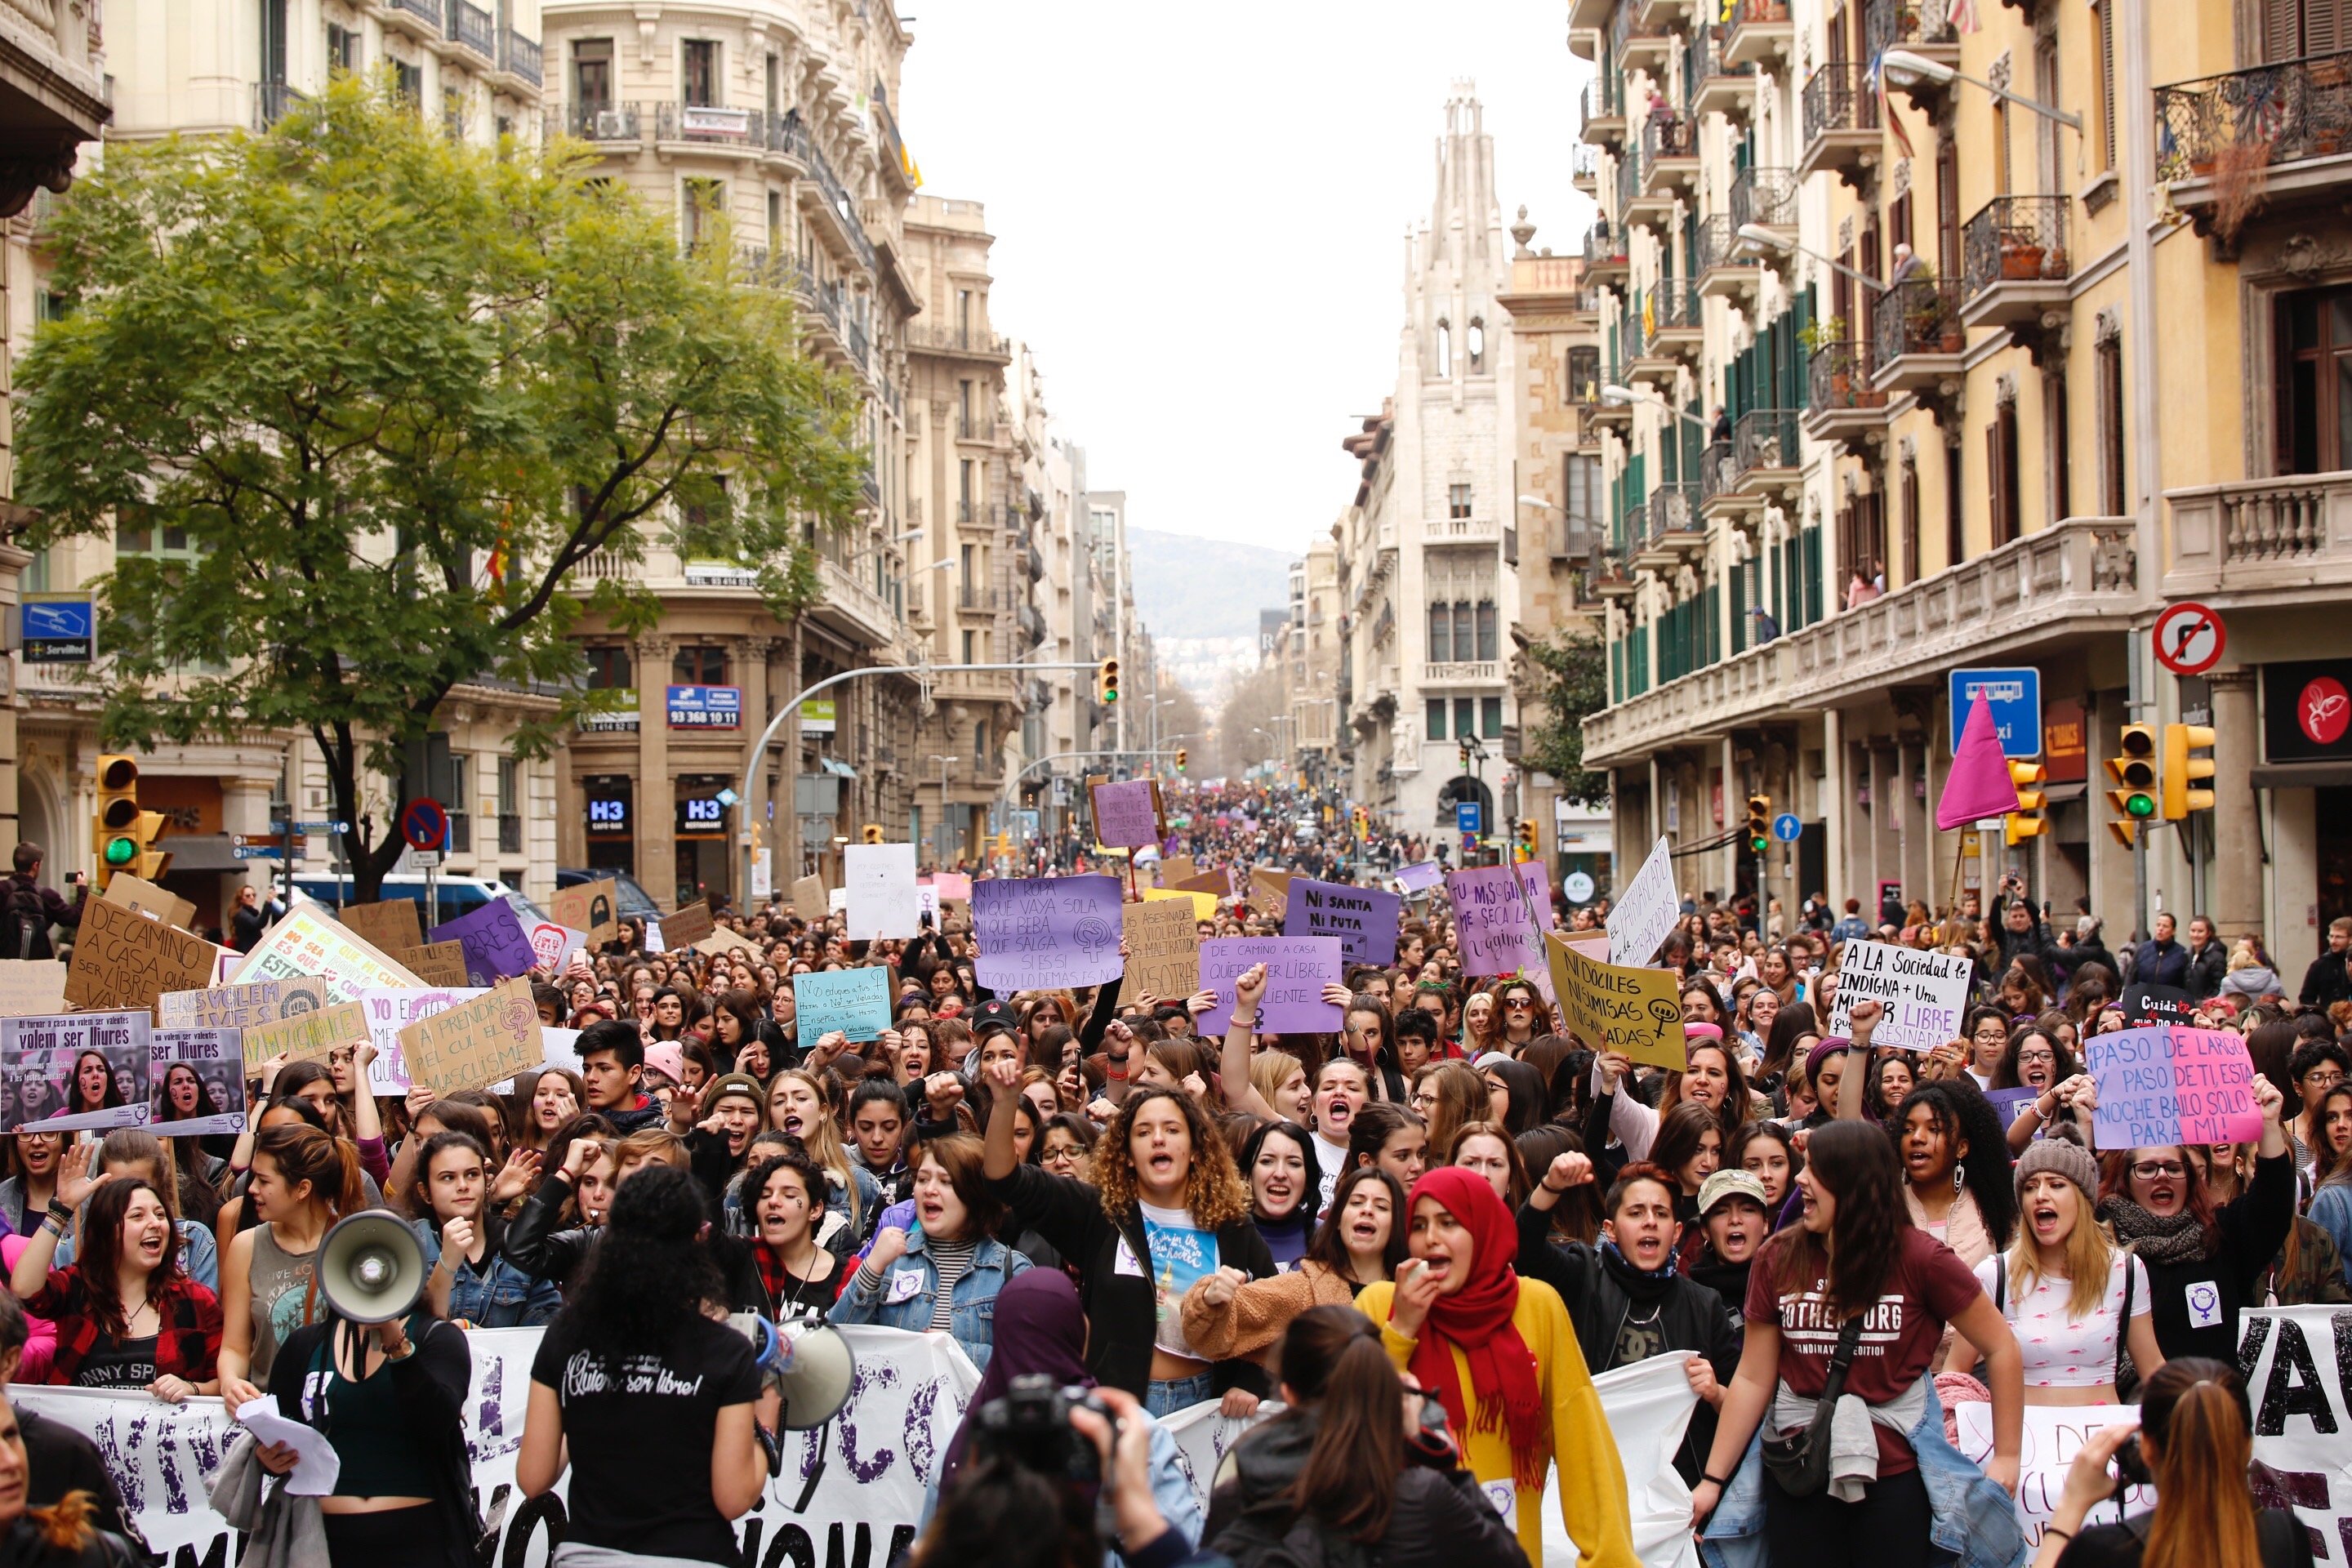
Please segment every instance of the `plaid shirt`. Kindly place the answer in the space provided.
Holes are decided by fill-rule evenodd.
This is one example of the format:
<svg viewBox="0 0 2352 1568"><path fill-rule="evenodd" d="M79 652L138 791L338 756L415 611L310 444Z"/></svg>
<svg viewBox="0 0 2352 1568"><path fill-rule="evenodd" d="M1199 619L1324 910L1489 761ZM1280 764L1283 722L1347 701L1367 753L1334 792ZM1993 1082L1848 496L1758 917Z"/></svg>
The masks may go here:
<svg viewBox="0 0 2352 1568"><path fill-rule="evenodd" d="M214 1291L175 1271L152 1299L162 1322L156 1343L155 1363L158 1375L173 1375L194 1384L215 1377L223 1329L223 1313ZM28 1314L55 1322L58 1342L47 1376L49 1384L73 1385L83 1364L106 1336L78 1267L49 1272L45 1288L24 1303Z"/></svg>

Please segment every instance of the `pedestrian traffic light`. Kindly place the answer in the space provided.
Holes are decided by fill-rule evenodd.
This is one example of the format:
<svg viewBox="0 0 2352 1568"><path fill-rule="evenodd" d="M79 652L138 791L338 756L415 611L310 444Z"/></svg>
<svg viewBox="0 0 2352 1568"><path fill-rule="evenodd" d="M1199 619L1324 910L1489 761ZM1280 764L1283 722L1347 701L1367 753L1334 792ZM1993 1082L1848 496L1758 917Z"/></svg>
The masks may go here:
<svg viewBox="0 0 2352 1568"><path fill-rule="evenodd" d="M2128 848L2135 844L2139 826L2158 815L2156 731L2152 724L2132 723L2122 726L2119 754L2106 760L2105 766L2118 786L2106 792L2119 817L2106 825L2118 842Z"/></svg>
<svg viewBox="0 0 2352 1568"><path fill-rule="evenodd" d="M142 813L137 799L138 763L131 756L121 754L100 754L97 760L98 801L94 818L94 839L98 861L98 886L103 890L116 871L137 872L143 847L140 832Z"/></svg>
<svg viewBox="0 0 2352 1568"><path fill-rule="evenodd" d="M2044 832L2047 824L2041 815L2045 799L2042 787L2047 770L2039 763L2012 761L2008 764L2011 782L2019 801L2018 808L2004 816L2004 836L2006 845L2012 847Z"/></svg>
<svg viewBox="0 0 2352 1568"><path fill-rule="evenodd" d="M1179 773L1184 773L1187 767L1189 753L1187 748L1178 747L1174 753L1174 765Z"/></svg>
<svg viewBox="0 0 2352 1568"><path fill-rule="evenodd" d="M869 823L863 826L862 833L862 843L868 845L881 845L884 841L883 828L879 824Z"/></svg>
<svg viewBox="0 0 2352 1568"><path fill-rule="evenodd" d="M1771 808L1769 795L1756 794L1748 797L1745 828L1748 851L1752 856L1765 854L1769 842L1769 828Z"/></svg>
<svg viewBox="0 0 2352 1568"><path fill-rule="evenodd" d="M2210 751L2216 744L2216 731L2209 726L2172 723L2164 728L2162 785L2163 815L2167 820L2181 820L2191 811L2212 809L2216 800L2212 789L2195 786L2214 777L2215 763L2211 757L2191 757L2191 751Z"/></svg>
<svg viewBox="0 0 2352 1568"><path fill-rule="evenodd" d="M1120 667L1116 658L1103 659L1098 666L1097 694L1100 704L1109 706L1117 704L1119 699Z"/></svg>

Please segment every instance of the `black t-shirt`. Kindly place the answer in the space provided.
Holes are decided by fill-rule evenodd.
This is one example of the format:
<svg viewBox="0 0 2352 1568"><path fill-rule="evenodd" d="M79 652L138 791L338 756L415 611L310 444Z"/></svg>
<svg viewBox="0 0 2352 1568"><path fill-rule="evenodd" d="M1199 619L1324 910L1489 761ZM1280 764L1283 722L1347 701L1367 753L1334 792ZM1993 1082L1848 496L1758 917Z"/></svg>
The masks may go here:
<svg viewBox="0 0 2352 1568"><path fill-rule="evenodd" d="M2085 1528L2062 1552L2056 1568L2140 1568L2151 1516L2133 1515L2122 1523ZM2308 1534L2293 1512L2275 1510L2257 1510L2259 1556L2263 1568L2315 1568Z"/></svg>
<svg viewBox="0 0 2352 1568"><path fill-rule="evenodd" d="M712 1495L711 1462L717 1415L723 1407L754 1402L760 1390L750 1341L727 1324L697 1316L684 1321L666 1346L613 1355L579 1346L576 1326L566 1316L547 1330L532 1366L531 1380L558 1393L572 1468L567 1539L623 1552L735 1564L740 1558L732 1522L719 1515Z"/></svg>
<svg viewBox="0 0 2352 1568"><path fill-rule="evenodd" d="M76 1373L74 1386L95 1389L144 1389L157 1380L157 1335L150 1335L140 1339L120 1340L100 1336Z"/></svg>

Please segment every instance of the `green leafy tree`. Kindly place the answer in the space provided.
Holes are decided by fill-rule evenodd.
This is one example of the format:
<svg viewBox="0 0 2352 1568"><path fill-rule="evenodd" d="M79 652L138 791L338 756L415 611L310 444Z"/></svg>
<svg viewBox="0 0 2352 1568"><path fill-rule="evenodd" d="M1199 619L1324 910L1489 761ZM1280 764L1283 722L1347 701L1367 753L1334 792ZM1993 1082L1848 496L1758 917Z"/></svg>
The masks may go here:
<svg viewBox="0 0 2352 1568"><path fill-rule="evenodd" d="M1526 763L1554 777L1562 796L1589 806L1605 805L1610 795L1610 776L1604 772L1587 770L1583 764L1583 721L1608 704L1606 649L1598 638L1586 634L1562 631L1550 640L1525 644L1528 664L1536 684L1531 700L1544 710L1545 719L1531 727L1523 753Z"/></svg>
<svg viewBox="0 0 2352 1568"><path fill-rule="evenodd" d="M96 584L110 623L101 732L129 748L266 729L308 732L324 758L362 900L372 899L402 849L394 828L409 791L398 761L455 687L485 679L560 695L562 710L518 729L517 754L543 756L590 699L570 630L591 610L625 633L652 625L661 608L631 568L661 536L685 554L755 565L771 610L788 617L815 596L812 540L854 516L865 471L854 389L799 355L788 297L734 279L726 237L683 253L669 221L595 176L584 148L482 149L444 137L378 84L351 79L257 137L118 148L61 203L54 225L67 314L43 330L20 364L18 500L37 510L27 547L121 529L114 569ZM185 538L185 554L138 553L139 538ZM568 580L602 551L592 592Z"/></svg>

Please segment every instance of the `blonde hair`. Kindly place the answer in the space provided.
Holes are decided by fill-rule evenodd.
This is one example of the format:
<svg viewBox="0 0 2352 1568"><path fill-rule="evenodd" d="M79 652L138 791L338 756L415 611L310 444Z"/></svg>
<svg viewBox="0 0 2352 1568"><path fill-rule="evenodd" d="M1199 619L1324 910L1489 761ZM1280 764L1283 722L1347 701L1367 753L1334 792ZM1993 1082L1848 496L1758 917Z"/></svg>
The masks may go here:
<svg viewBox="0 0 2352 1568"><path fill-rule="evenodd" d="M2071 1322L2084 1320L2102 1307L2117 1247L2106 1226L2093 1215L2093 1200L2078 1189L2078 1216L2063 1247L2066 1278L2069 1282L2068 1315ZM2012 1303L2035 1289L2043 1276L2040 1258L2029 1227L2021 1222L2018 1237L2008 1254L2010 1299ZM2118 1335L2128 1333L2128 1323L2118 1325Z"/></svg>
<svg viewBox="0 0 2352 1568"><path fill-rule="evenodd" d="M852 1166L834 1120L835 1101L824 1079L801 1068L782 1068L769 1079L763 1109L772 1102L776 1083L788 1079L807 1085L819 1101L820 1112L798 1135L810 1159L826 1172L845 1191L853 1232L862 1227L862 1205Z"/></svg>
<svg viewBox="0 0 2352 1568"><path fill-rule="evenodd" d="M1265 1050L1252 1057L1249 1066L1249 1079L1252 1086L1268 1105L1275 1108L1278 1115L1283 1113L1276 1097L1283 1083L1296 1072L1304 1077L1307 1070L1304 1063L1296 1057L1280 1050Z"/></svg>

